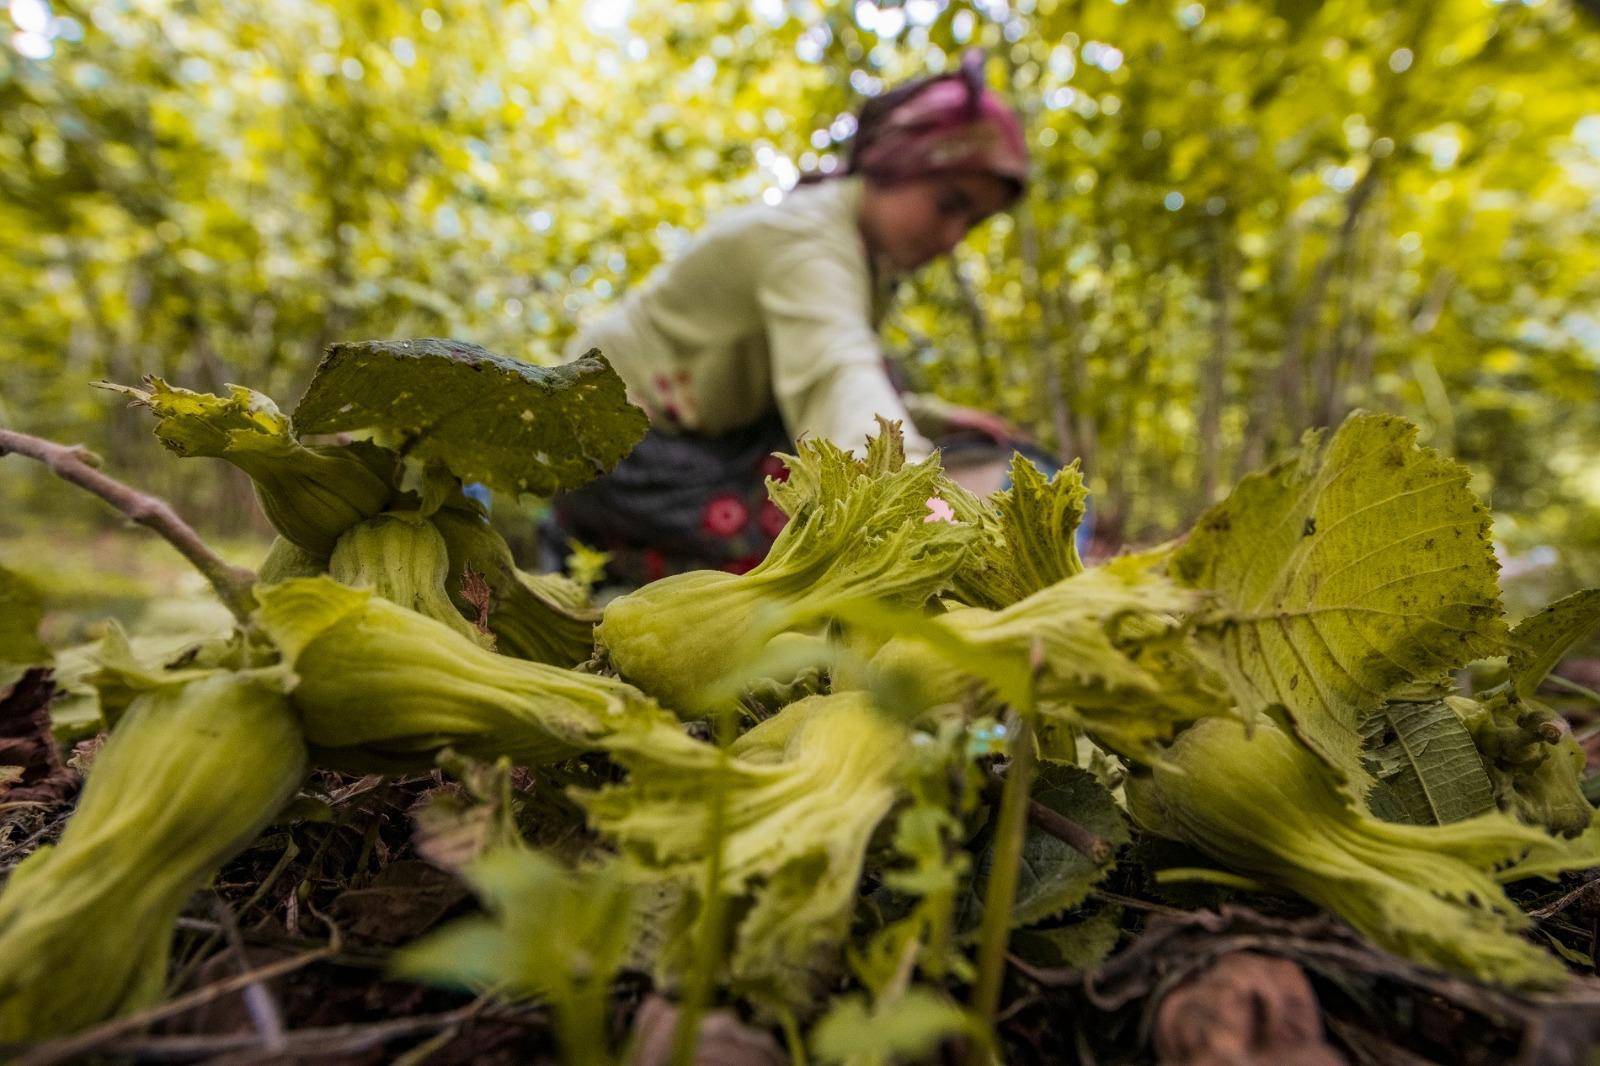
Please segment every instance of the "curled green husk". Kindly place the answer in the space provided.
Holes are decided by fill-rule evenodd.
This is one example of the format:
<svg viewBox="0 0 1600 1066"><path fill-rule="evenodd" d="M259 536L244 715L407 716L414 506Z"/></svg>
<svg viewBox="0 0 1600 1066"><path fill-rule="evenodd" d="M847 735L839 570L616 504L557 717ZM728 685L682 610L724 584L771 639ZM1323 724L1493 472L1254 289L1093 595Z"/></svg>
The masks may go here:
<svg viewBox="0 0 1600 1066"><path fill-rule="evenodd" d="M279 534L274 538L265 557L257 568L257 582L264 584L274 584L291 578L316 576L327 571L328 554L310 552Z"/></svg>
<svg viewBox="0 0 1600 1066"><path fill-rule="evenodd" d="M950 493L958 515L978 525L982 531L971 555L953 578L951 596L967 605L1001 609L1084 569L1074 538L1085 513L1088 496L1077 461L1047 477L1019 453L1013 453L1010 469L1010 486L983 500L961 490Z"/></svg>
<svg viewBox="0 0 1600 1066"><path fill-rule="evenodd" d="M270 673L186 672L183 680L164 684L159 677L131 677L126 683L139 689L95 759L77 808L58 843L35 852L15 869L0 898L0 1042L34 1041L62 1035L157 1001L163 991L173 924L186 901L227 859L247 844L292 795L306 772L306 750L292 709Z"/></svg>
<svg viewBox="0 0 1600 1066"><path fill-rule="evenodd" d="M828 613L892 637L872 656L870 675L894 685L908 705L926 708L981 696L980 689L1015 707L1033 706L1046 716L1089 731L1114 748L1136 755L1168 737L1184 722L1230 710L1220 683L1192 653L1180 615L1193 607L1198 597L1161 575L1135 565L1112 563L1062 579L999 611L967 607L930 617L915 617L855 601L834 606ZM851 673L835 680L835 685L867 682Z"/></svg>
<svg viewBox="0 0 1600 1066"><path fill-rule="evenodd" d="M206 456L224 459L250 475L262 511L280 534L308 552L326 556L345 529L382 511L395 493L393 475L398 458L391 452L364 442L337 446L307 447L293 437L289 420L268 397L242 386L230 386L227 398L170 386L160 378L146 377L144 389L117 385L105 386L134 397L134 403L150 408L157 417L156 435L168 449L181 456Z"/></svg>
<svg viewBox="0 0 1600 1066"><path fill-rule="evenodd" d="M609 752L630 771L626 783L579 796L594 827L617 844L625 858L650 875L683 878L702 888L708 849L707 799L717 774L727 773L720 891L753 900L736 928L731 963L733 977L747 988L788 1001L808 1002L812 975L833 960L850 922L867 843L902 791L903 768L911 753L912 733L906 726L879 713L865 693L853 692L804 698L738 738L730 747L724 768L715 746L689 740L667 751L647 740L624 735L606 744Z"/></svg>
<svg viewBox="0 0 1600 1066"><path fill-rule="evenodd" d="M591 749L619 732L642 731L668 743L680 733L673 719L635 688L621 681L516 659L489 651L447 626L361 589L352 589L326 578L309 578L258 589L257 622L278 646L297 680L291 697L321 764L360 771L426 769L445 746L475 758L493 759L505 755L522 764L548 763Z"/></svg>
<svg viewBox="0 0 1600 1066"><path fill-rule="evenodd" d="M1280 729L1262 722L1250 735L1238 722L1208 718L1182 733L1149 779L1129 781L1129 800L1136 817L1149 828L1187 842L1234 871L1295 892L1335 913L1381 946L1424 964L1512 987L1560 985L1565 973L1555 958L1515 935L1528 921L1499 888L1494 869L1551 840L1546 834L1497 812L1443 825L1404 825L1378 820L1350 805L1323 763Z"/></svg>
<svg viewBox="0 0 1600 1066"><path fill-rule="evenodd" d="M448 554L444 539L430 522L415 515L383 514L350 527L339 539L329 560L328 573L333 579L353 587L368 587L385 599L444 624L474 642L488 646L491 640L464 618L449 597L444 586L448 570Z"/></svg>
<svg viewBox="0 0 1600 1066"><path fill-rule="evenodd" d="M968 523L939 521L930 501L942 500L949 484L935 458L909 465L883 461L884 449L876 443L862 461L825 440L803 441L797 457L786 457L791 479L770 488L773 499L792 517L763 561L744 575L699 570L665 578L608 603L595 636L617 671L680 713L708 713L715 705L711 686L757 652L810 605L852 596L917 606L946 587L978 531Z"/></svg>
<svg viewBox="0 0 1600 1066"><path fill-rule="evenodd" d="M1594 811L1583 793L1581 784L1586 762L1584 752L1558 714L1531 697L1520 697L1508 689L1480 702L1456 696L1448 702L1460 713L1480 752L1500 808L1525 822L1571 838L1580 834L1588 827Z"/></svg>
<svg viewBox="0 0 1600 1066"><path fill-rule="evenodd" d="M601 616L589 606L587 591L561 574L529 574L516 567L507 542L479 515L446 507L430 518L442 535L449 552L447 587L457 608L476 618L480 607L463 593L467 569L483 578L491 593L486 624L496 637L496 649L504 654L559 666L573 666L592 654L594 626Z"/></svg>

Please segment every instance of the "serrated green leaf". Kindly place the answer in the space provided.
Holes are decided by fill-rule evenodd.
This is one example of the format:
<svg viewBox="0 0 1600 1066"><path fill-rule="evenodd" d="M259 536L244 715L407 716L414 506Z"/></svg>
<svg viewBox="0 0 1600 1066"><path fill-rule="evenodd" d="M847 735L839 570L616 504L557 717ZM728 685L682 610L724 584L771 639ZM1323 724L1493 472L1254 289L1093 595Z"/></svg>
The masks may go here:
<svg viewBox="0 0 1600 1066"><path fill-rule="evenodd" d="M1115 862L1098 864L1073 847L1030 823L1025 834L1012 917L1013 929L1048 919L1084 901L1090 889L1114 869ZM1110 792L1088 771L1074 766L1044 763L1039 766L1030 798L1104 839L1118 849L1130 840L1127 824ZM976 877L966 919L975 922L977 902L985 898L987 881L993 859L993 840L989 840L978 860Z"/></svg>
<svg viewBox="0 0 1600 1066"><path fill-rule="evenodd" d="M597 349L567 364L551 368L534 366L494 354L476 345L441 338L332 344L295 410L293 421L298 434L377 429L400 438L402 452L423 460L437 460L463 481L483 483L498 491L546 496L576 487L611 469L645 435L646 415L627 401L623 383Z"/></svg>
<svg viewBox="0 0 1600 1066"><path fill-rule="evenodd" d="M143 388L108 382L93 383L98 387L131 397L131 405L148 408L157 418L156 435L163 445L175 454L185 457L205 456L223 458L239 451L292 450L295 446L290 433L290 423L270 397L243 386L229 385L225 397L172 386L159 377L146 377Z"/></svg>
<svg viewBox="0 0 1600 1066"><path fill-rule="evenodd" d="M1076 548L1075 535L1085 513L1087 494L1077 462L1047 478L1021 454L1013 454L1010 470L1011 488L993 494L986 503L952 492L953 502L968 504L956 511L965 520L980 522L983 532L970 560L954 578L955 597L976 607L1003 608L1084 569Z"/></svg>
<svg viewBox="0 0 1600 1066"><path fill-rule="evenodd" d="M968 698L975 679L990 687L999 699L1018 707L1037 707L1042 714L1087 730L1121 750L1136 754L1171 736L1177 725L1207 715L1231 712L1218 679L1202 666L1178 617L1198 599L1162 575L1117 561L1068 577L1004 609L964 608L933 617L852 599L817 605L817 610L889 639L871 661L875 682L902 691L911 704L924 708Z"/></svg>
<svg viewBox="0 0 1600 1066"><path fill-rule="evenodd" d="M1564 872L1594 869L1600 866L1600 818L1593 818L1584 833L1573 839L1549 837L1533 847L1519 860L1497 871L1495 879L1504 884L1535 877L1554 879Z"/></svg>
<svg viewBox="0 0 1600 1066"><path fill-rule="evenodd" d="M392 966L398 975L471 989L495 988L509 994L539 996L552 1003L566 1062L608 1061L604 1021L610 984L624 963L637 924L634 891L615 862L588 870L569 870L548 855L510 845L486 853L468 865L463 873L490 913L486 916L462 919L398 951Z"/></svg>
<svg viewBox="0 0 1600 1066"><path fill-rule="evenodd" d="M874 1005L869 1012L865 997L855 995L838 998L812 1031L811 1044L819 1062L868 1066L894 1061L920 1061L946 1038L966 1034L980 1039L985 1029L958 1005L928 989L912 988L896 999Z"/></svg>
<svg viewBox="0 0 1600 1066"><path fill-rule="evenodd" d="M1557 962L1516 935L1530 920L1497 886L1496 870L1549 841L1547 834L1496 811L1446 825L1406 825L1378 820L1348 801L1333 770L1287 732L1263 721L1248 733L1236 722L1211 717L1183 732L1149 778L1130 777L1127 787L1132 810L1157 810L1161 830L1197 848L1229 872L1291 890L1332 911L1381 946L1424 964L1511 986L1557 986L1566 978Z"/></svg>
<svg viewBox="0 0 1600 1066"><path fill-rule="evenodd" d="M1228 498L1205 513L1170 565L1184 584L1214 592L1215 606L1202 620L1201 640L1245 711L1283 707L1297 734L1361 792L1371 782L1362 764L1358 723L1397 683L1431 677L1501 649L1505 638L1487 512L1467 486L1469 472L1457 462L1415 443L1417 427L1399 418L1357 413L1328 440L1309 433L1298 455L1243 479Z"/></svg>
<svg viewBox="0 0 1600 1066"><path fill-rule="evenodd" d="M1552 604L1521 622L1512 630L1510 638L1514 646L1509 658L1509 667L1516 694L1521 697L1531 696L1553 668L1570 649L1600 628L1600 587L1579 591Z"/></svg>
<svg viewBox="0 0 1600 1066"><path fill-rule="evenodd" d="M1122 907L1112 905L1101 908L1083 919L1056 928L1020 930L1013 934L1010 943L1011 951L1028 962L1041 967L1084 969L1097 965L1109 955L1121 936Z"/></svg>
<svg viewBox="0 0 1600 1066"><path fill-rule="evenodd" d="M1362 732L1367 739L1363 757L1376 782L1368 796L1368 808L1380 818L1420 825L1450 823L1495 809L1494 789L1470 732L1450 705L1441 700L1422 702L1389 701L1363 722Z"/></svg>

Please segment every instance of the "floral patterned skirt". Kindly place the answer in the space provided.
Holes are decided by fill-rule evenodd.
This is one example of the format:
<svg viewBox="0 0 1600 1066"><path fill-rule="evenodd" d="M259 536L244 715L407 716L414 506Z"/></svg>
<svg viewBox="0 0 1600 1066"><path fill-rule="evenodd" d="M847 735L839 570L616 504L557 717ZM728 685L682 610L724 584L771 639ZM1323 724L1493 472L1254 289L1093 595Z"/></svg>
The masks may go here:
<svg viewBox="0 0 1600 1066"><path fill-rule="evenodd" d="M746 572L762 560L786 522L786 516L766 498L765 477L785 478L788 471L772 453L794 449L776 411L748 427L713 437L651 428L635 449L608 474L556 499L541 538L546 561L564 558L569 538L609 553L607 581L637 586L667 575L694 569L719 569L735 573Z"/></svg>
<svg viewBox="0 0 1600 1066"><path fill-rule="evenodd" d="M696 569L716 569L742 574L761 562L787 521L786 516L767 497L765 478L786 479L788 470L774 452L793 452L793 445L775 411L751 426L713 437L653 428L610 473L554 500L550 517L540 529L540 570L560 570L573 540L610 555L604 585L638 587L664 576ZM1028 442L988 440L954 435L935 440L945 457L1006 459L1015 448L1049 476L1061 467L1059 461ZM1077 534L1080 552L1087 552L1094 522L1092 512L1086 514Z"/></svg>

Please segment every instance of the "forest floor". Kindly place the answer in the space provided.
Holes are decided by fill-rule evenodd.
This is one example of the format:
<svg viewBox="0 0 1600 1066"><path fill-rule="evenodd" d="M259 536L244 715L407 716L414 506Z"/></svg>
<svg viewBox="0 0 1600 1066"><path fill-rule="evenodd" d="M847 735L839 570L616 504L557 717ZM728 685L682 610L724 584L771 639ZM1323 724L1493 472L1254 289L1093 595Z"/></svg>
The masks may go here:
<svg viewBox="0 0 1600 1066"><path fill-rule="evenodd" d="M1600 936L1600 881L1593 872L1516 886L1512 895L1535 919L1533 935L1569 961L1574 982L1561 994L1517 995L1428 971L1376 949L1341 924L1297 901L1258 893L1157 886L1152 872L1175 861L1171 854L1137 846L1090 899L1093 906L1119 914L1116 950L1098 966L1043 968L1013 957L999 1028L1013 1062L1328 1063L1581 1063L1600 1045L1600 980L1593 975ZM473 800L440 772L398 779L317 772L287 816L224 868L209 892L196 895L179 923L164 1006L36 1050L20 1061L36 1064L104 1055L120 1061L492 1064L555 1061L552 1031L544 1011L386 978L391 951L474 907L468 891L429 851L418 815L441 800ZM198 576L162 542L114 529L102 533L32 534L4 539L0 561L38 579L51 607L42 634L58 650L93 639L106 618L137 629L148 651L165 653L231 624ZM0 873L60 834L78 785L69 765L52 790L0 812ZM620 982L614 997L613 1034L618 1047L633 1033L639 1066L665 1066L665 1054L653 1057L666 1007L642 975ZM518 772L513 781L519 824L533 837L542 825L581 823L556 776ZM699 1062L789 1062L769 1032L726 1013L707 1024L726 1057ZM250 565L266 550L259 538L216 543L228 560Z"/></svg>

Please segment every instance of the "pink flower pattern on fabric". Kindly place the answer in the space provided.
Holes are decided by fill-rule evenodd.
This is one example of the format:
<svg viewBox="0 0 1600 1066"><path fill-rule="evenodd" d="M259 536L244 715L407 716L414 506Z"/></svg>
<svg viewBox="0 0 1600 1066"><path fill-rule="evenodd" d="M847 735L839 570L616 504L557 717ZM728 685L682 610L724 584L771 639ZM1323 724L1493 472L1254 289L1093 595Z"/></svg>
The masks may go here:
<svg viewBox="0 0 1600 1066"><path fill-rule="evenodd" d="M706 534L727 539L742 530L749 520L749 510L739 498L729 493L708 499L702 514L702 527Z"/></svg>
<svg viewBox="0 0 1600 1066"><path fill-rule="evenodd" d="M955 515L950 504L939 496L931 496L926 500L926 505L930 513L923 518L924 523L945 522L952 524L959 524L959 520Z"/></svg>
<svg viewBox="0 0 1600 1066"><path fill-rule="evenodd" d="M775 455L768 455L761 461L760 472L763 477L769 477L780 482L786 482L789 477L789 469L782 459Z"/></svg>
<svg viewBox="0 0 1600 1066"><path fill-rule="evenodd" d="M758 512L757 523L762 533L770 539L775 539L785 527L788 521L788 517L775 503L768 499L763 501Z"/></svg>

